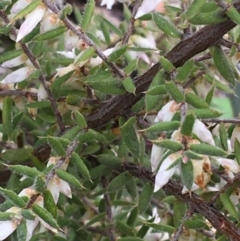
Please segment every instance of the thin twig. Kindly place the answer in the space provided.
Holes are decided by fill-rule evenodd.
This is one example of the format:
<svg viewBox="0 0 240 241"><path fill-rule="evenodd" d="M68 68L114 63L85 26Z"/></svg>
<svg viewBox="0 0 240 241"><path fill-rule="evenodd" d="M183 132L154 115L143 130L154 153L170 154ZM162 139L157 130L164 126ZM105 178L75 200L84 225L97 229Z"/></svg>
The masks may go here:
<svg viewBox="0 0 240 241"><path fill-rule="evenodd" d="M62 133L64 131L65 127L62 120L62 117L58 109L57 104L54 98L50 89L48 88L45 76L42 74L40 74L40 75L39 79L42 84L48 95L48 98L50 102L56 119L59 127ZM32 64L36 69L41 71L41 73L42 73L41 67L38 62L29 49L26 44L22 43L22 41L20 41L20 45L24 52L27 56L31 62ZM7 15L2 11L0 11L0 15L2 19L3 19L5 23L10 24L10 22ZM16 30L13 26L12 31L13 34L16 38L17 34Z"/></svg>
<svg viewBox="0 0 240 241"><path fill-rule="evenodd" d="M193 210L190 208L185 215L181 221L181 223L180 223L176 232L172 240L173 241L178 241L182 233L184 224L184 221L190 218L193 214Z"/></svg>
<svg viewBox="0 0 240 241"><path fill-rule="evenodd" d="M205 119L201 119L202 122L206 122L219 123L223 123L236 124L240 124L240 119L238 118L227 119L211 118L207 118Z"/></svg>
<svg viewBox="0 0 240 241"><path fill-rule="evenodd" d="M0 95L1 97L10 96L25 97L31 96L32 99L37 100L37 93L29 92L31 91L17 90L2 90L0 91Z"/></svg>
<svg viewBox="0 0 240 241"><path fill-rule="evenodd" d="M69 29L76 34L76 35L90 46L95 48L96 52L101 59L111 68L113 72L121 78L124 78L125 76L125 75L122 70L117 67L114 63L108 61L107 57L104 54L101 49L96 46L92 41L79 27L74 24L67 18L66 18L62 20L68 29ZM55 3L49 0L42 0L43 4L44 2L48 8L54 12L54 13L59 14L60 12Z"/></svg>
<svg viewBox="0 0 240 241"><path fill-rule="evenodd" d="M78 142L79 141L75 140L71 143L70 143L66 151L66 155L65 157L60 159L55 166L48 174L46 177L45 185L48 186L49 183L53 178L55 174L56 169L60 168L63 164L63 163L68 162L74 150L78 144Z"/></svg>
<svg viewBox="0 0 240 241"><path fill-rule="evenodd" d="M128 27L127 31L124 37L123 38L122 43L123 45L127 44L132 33L134 29L135 18L137 11L141 4L141 1L140 0L136 0L134 5L133 7L131 19L129 24Z"/></svg>
<svg viewBox="0 0 240 241"><path fill-rule="evenodd" d="M107 236L108 232L107 234L107 230L104 230L100 228L96 227L90 227L92 226L88 227L87 226L86 230L92 233L97 233L103 236Z"/></svg>
<svg viewBox="0 0 240 241"><path fill-rule="evenodd" d="M106 210L108 221L110 225L108 232L108 234L110 241L116 241L116 237L115 230L113 224L114 226L114 220L112 214L112 210L110 196L107 190L105 190L104 197L105 202ZM106 177L102 177L102 184L105 189L107 189L108 185L108 183Z"/></svg>
<svg viewBox="0 0 240 241"><path fill-rule="evenodd" d="M90 209L94 214L95 215L99 214L99 211L98 210L91 201L92 200L90 200L85 196L87 195L81 194L80 197L79 197L83 204L85 204L89 209L90 207Z"/></svg>

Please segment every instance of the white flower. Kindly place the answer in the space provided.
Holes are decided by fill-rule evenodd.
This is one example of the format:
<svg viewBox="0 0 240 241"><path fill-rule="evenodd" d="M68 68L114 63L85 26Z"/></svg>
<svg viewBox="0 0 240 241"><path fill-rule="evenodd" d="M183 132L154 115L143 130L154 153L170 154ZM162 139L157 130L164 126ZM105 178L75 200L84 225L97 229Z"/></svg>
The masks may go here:
<svg viewBox="0 0 240 241"><path fill-rule="evenodd" d="M149 34L148 32L147 37L142 37L138 35L135 35L131 36L131 40L137 45L144 48L149 48L156 49L156 45L155 40L150 32Z"/></svg>
<svg viewBox="0 0 240 241"><path fill-rule="evenodd" d="M50 13L47 11L46 11L43 18L42 19L40 26L40 33L44 33L51 30L56 28L60 26L60 21L58 15L54 13Z"/></svg>
<svg viewBox="0 0 240 241"><path fill-rule="evenodd" d="M17 70L12 72L5 77L1 82L2 83L8 84L12 84L21 82L29 77L31 73L32 73L34 69L31 67L24 67L22 68L21 68Z"/></svg>
<svg viewBox="0 0 240 241"><path fill-rule="evenodd" d="M16 14L18 13L29 5L32 1L30 0L17 0L19 1L15 1L17 2L12 6L11 11L12 14Z"/></svg>
<svg viewBox="0 0 240 241"><path fill-rule="evenodd" d="M138 10L136 15L135 18L136 19L154 10L161 1L164 1L162 0L153 0L151 1L147 0L143 0L142 4L141 5Z"/></svg>
<svg viewBox="0 0 240 241"><path fill-rule="evenodd" d="M70 51L76 46L79 39L79 38L75 33L70 30L68 30L65 35L64 42L65 49L68 51Z"/></svg>
<svg viewBox="0 0 240 241"><path fill-rule="evenodd" d="M102 6L106 5L107 9L112 9L113 3L114 5L115 0L102 0L101 5Z"/></svg>
<svg viewBox="0 0 240 241"><path fill-rule="evenodd" d="M240 125L236 125L232 133L231 140L231 146L234 151L234 144L236 138L239 142L240 140Z"/></svg>
<svg viewBox="0 0 240 241"><path fill-rule="evenodd" d="M200 120L196 119L193 126L192 133L196 135L200 140L207 143L211 145L215 145L215 143L211 133L205 125Z"/></svg>
<svg viewBox="0 0 240 241"><path fill-rule="evenodd" d="M171 121L174 115L179 109L181 105L181 104L175 102L175 101L171 101L169 102L165 105L162 108L158 113L156 119L155 117L155 122L164 122Z"/></svg>
<svg viewBox="0 0 240 241"><path fill-rule="evenodd" d="M231 159L223 158L216 158L217 162L229 172L229 171L233 173L238 173L240 169L238 164L237 161Z"/></svg>
<svg viewBox="0 0 240 241"><path fill-rule="evenodd" d="M162 148L154 144L152 145L151 158L150 160L151 164L152 172L155 172L157 169L160 161L162 157L164 152L164 148Z"/></svg>
<svg viewBox="0 0 240 241"><path fill-rule="evenodd" d="M26 18L24 22L21 26L18 33L17 37L16 42L18 42L33 30L36 26L42 19L46 10L46 7L42 5L39 6L26 16Z"/></svg>
<svg viewBox="0 0 240 241"><path fill-rule="evenodd" d="M6 61L2 63L2 67L7 68L12 68L20 65L26 62L27 58L24 54L19 56L18 56L12 59Z"/></svg>
<svg viewBox="0 0 240 241"><path fill-rule="evenodd" d="M156 175L155 180L154 192L156 192L162 188L169 180L173 175L174 174L176 169L177 169L178 165L176 165L169 169L168 168L178 159L179 155L178 153L174 153L174 154L169 155L162 163L159 170Z"/></svg>
<svg viewBox="0 0 240 241"><path fill-rule="evenodd" d="M40 84L38 91L37 97L38 95L38 101L39 101L43 100L48 99L48 96L47 92L42 84Z"/></svg>

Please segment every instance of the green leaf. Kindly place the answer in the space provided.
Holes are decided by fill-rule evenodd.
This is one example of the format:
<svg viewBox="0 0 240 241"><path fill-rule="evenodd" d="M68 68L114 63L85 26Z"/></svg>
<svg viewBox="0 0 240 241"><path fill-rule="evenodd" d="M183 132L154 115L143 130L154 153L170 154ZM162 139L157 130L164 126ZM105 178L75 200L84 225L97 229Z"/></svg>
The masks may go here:
<svg viewBox="0 0 240 241"><path fill-rule="evenodd" d="M45 100L41 101L38 101L26 104L25 105L26 108L42 108L47 107L51 105L49 101Z"/></svg>
<svg viewBox="0 0 240 241"><path fill-rule="evenodd" d="M76 177L61 169L57 169L56 172L57 176L61 179L65 181L71 185L77 188L83 188L83 187Z"/></svg>
<svg viewBox="0 0 240 241"><path fill-rule="evenodd" d="M201 8L206 2L206 0L194 0L188 8L185 14L186 14L187 18L190 18L197 14Z"/></svg>
<svg viewBox="0 0 240 241"><path fill-rule="evenodd" d="M108 166L101 164L96 167L91 169L90 171L90 175L92 180L97 179L103 176L107 176L109 173L110 175L110 173L112 169Z"/></svg>
<svg viewBox="0 0 240 241"><path fill-rule="evenodd" d="M178 129L180 125L180 122L178 121L172 121L168 122L163 122L155 123L146 129L142 130L145 131L148 133L157 133L155 134L160 133L166 131L170 132Z"/></svg>
<svg viewBox="0 0 240 241"><path fill-rule="evenodd" d="M113 24L106 19L104 18L102 18L102 20L108 27L108 28L120 37L124 36L123 35L123 34L120 28L115 27Z"/></svg>
<svg viewBox="0 0 240 241"><path fill-rule="evenodd" d="M120 58L125 52L127 50L128 46L129 45L123 45L119 47L116 47L112 53L108 56L108 61L113 62Z"/></svg>
<svg viewBox="0 0 240 241"><path fill-rule="evenodd" d="M125 184L126 189L129 194L135 199L137 196L137 187L136 180L133 178L131 178L129 182Z"/></svg>
<svg viewBox="0 0 240 241"><path fill-rule="evenodd" d="M121 134L124 142L128 148L134 155L134 156L138 157L140 152L139 142L137 136L136 131L134 126L137 118L133 117L129 119L128 119L126 123L122 126L120 127L121 131Z"/></svg>
<svg viewBox="0 0 240 241"><path fill-rule="evenodd" d="M196 117L197 119L212 118L216 118L222 115L223 114L215 110L207 109L194 109L196 110L191 110L187 112L189 113L193 113Z"/></svg>
<svg viewBox="0 0 240 241"><path fill-rule="evenodd" d="M36 204L33 204L32 207L33 212L42 219L48 224L55 229L55 231L56 233L59 228L59 227L56 220L54 218L51 214L52 213L50 213L45 209Z"/></svg>
<svg viewBox="0 0 240 241"><path fill-rule="evenodd" d="M2 63L6 61L10 60L21 55L23 53L22 50L11 50L13 51L8 51L1 54L0 57L0 63Z"/></svg>
<svg viewBox="0 0 240 241"><path fill-rule="evenodd" d="M52 39L61 35L66 31L66 27L64 26L60 26L56 28L48 31L42 34L38 35L33 39L36 41L41 41L48 40Z"/></svg>
<svg viewBox="0 0 240 241"><path fill-rule="evenodd" d="M214 86L213 86L208 93L205 99L205 101L209 106L211 103L212 99L214 95L214 90L215 90Z"/></svg>
<svg viewBox="0 0 240 241"><path fill-rule="evenodd" d="M101 155L97 155L97 158L100 163L106 165L106 166L110 166L116 168L120 167L122 163L121 159L120 158L113 155L103 154L99 154Z"/></svg>
<svg viewBox="0 0 240 241"><path fill-rule="evenodd" d="M94 12L95 6L95 0L88 0L86 5L85 8L84 14L83 14L81 23L81 27L82 31L86 31L90 23Z"/></svg>
<svg viewBox="0 0 240 241"><path fill-rule="evenodd" d="M83 129L87 127L87 123L84 117L80 112L76 111L75 110L74 115L76 119L77 125L82 129Z"/></svg>
<svg viewBox="0 0 240 241"><path fill-rule="evenodd" d="M215 24L220 23L226 20L227 20L227 18L224 14L224 10L220 8L217 9L213 11L207 12L200 12L196 14L196 15L189 19L189 21L191 24L198 25L202 25Z"/></svg>
<svg viewBox="0 0 240 241"><path fill-rule="evenodd" d="M75 165L78 170L78 171L85 180L91 181L91 179L88 168L86 166L83 161L77 153L73 152L71 158L71 162Z"/></svg>
<svg viewBox="0 0 240 241"><path fill-rule="evenodd" d="M239 25L240 23L240 15L238 11L234 6L231 6L227 9L226 14L226 15L234 22Z"/></svg>
<svg viewBox="0 0 240 241"><path fill-rule="evenodd" d="M5 212L0 212L0 221L4 221L13 220L13 219L15 215L15 213Z"/></svg>
<svg viewBox="0 0 240 241"><path fill-rule="evenodd" d="M203 109L209 108L209 106L206 102L196 95L190 92L187 92L185 95L186 102L196 108Z"/></svg>
<svg viewBox="0 0 240 241"><path fill-rule="evenodd" d="M142 241L144 240L136 237L124 237L117 240L120 241Z"/></svg>
<svg viewBox="0 0 240 241"><path fill-rule="evenodd" d="M238 219L238 214L236 210L234 205L233 204L230 198L230 195L229 194L225 192L226 193L221 193L220 196L220 201L221 201L223 205L229 213L231 215L236 219Z"/></svg>
<svg viewBox="0 0 240 241"><path fill-rule="evenodd" d="M33 30L22 39L22 43L27 43L33 40L34 38L35 37L39 34L40 30L40 25L37 25Z"/></svg>
<svg viewBox="0 0 240 241"><path fill-rule="evenodd" d="M146 183L143 188L139 196L138 200L138 204L139 214L140 214L146 211L151 201L152 196L154 187L149 183Z"/></svg>
<svg viewBox="0 0 240 241"><path fill-rule="evenodd" d="M189 191L191 190L193 183L194 179L193 172L193 165L191 161L189 159L187 163L185 163L181 162L181 176L183 184L184 184Z"/></svg>
<svg viewBox="0 0 240 241"><path fill-rule="evenodd" d="M22 209L21 212L21 214L24 219L31 220L35 220L36 216L35 215L31 210L27 209Z"/></svg>
<svg viewBox="0 0 240 241"><path fill-rule="evenodd" d="M49 144L52 148L54 152L55 152L57 156L61 156L62 157L66 156L66 153L61 143L59 142L58 138L52 137L49 136L48 138L48 142Z"/></svg>
<svg viewBox="0 0 240 241"><path fill-rule="evenodd" d="M156 86L150 89L146 92L146 94L153 95L162 95L167 94L167 92L165 86L166 85L158 85L160 86Z"/></svg>
<svg viewBox="0 0 240 241"><path fill-rule="evenodd" d="M136 207L134 207L130 213L130 214L127 220L127 225L131 226L129 227L134 227L135 224L139 215L138 209L137 205Z"/></svg>
<svg viewBox="0 0 240 241"><path fill-rule="evenodd" d="M234 143L234 150L236 159L239 165L240 165L240 143L237 138L235 138Z"/></svg>
<svg viewBox="0 0 240 241"><path fill-rule="evenodd" d="M13 150L14 149L8 150L4 151L6 152L1 153L1 158L8 161L15 162L21 162L29 160L29 154L33 153L33 151L32 149L22 148L23 149L19 149Z"/></svg>
<svg viewBox="0 0 240 241"><path fill-rule="evenodd" d="M133 231L132 227L129 227L126 223L122 222L124 221L116 220L116 229L124 236L128 235L131 236L135 236L134 232Z"/></svg>
<svg viewBox="0 0 240 241"><path fill-rule="evenodd" d="M0 188L0 194L2 194L7 200L11 201L14 205L15 206L19 207L20 208L25 208L26 206L26 202L14 192L10 190L4 189L1 187Z"/></svg>
<svg viewBox="0 0 240 241"><path fill-rule="evenodd" d="M195 122L195 116L193 114L190 114L186 115L186 116L183 123L182 122L181 130L181 134L188 136L190 136L192 133L192 129Z"/></svg>
<svg viewBox="0 0 240 241"><path fill-rule="evenodd" d="M111 43L110 33L109 28L108 28L106 23L101 19L101 23L100 21L101 25L101 29L105 39L107 45L110 45Z"/></svg>
<svg viewBox="0 0 240 241"><path fill-rule="evenodd" d="M174 200L173 207L173 215L174 227L176 228L180 227L179 226L182 222L183 218L185 215L187 211L187 206L185 202L179 200L179 199L175 199L177 200Z"/></svg>
<svg viewBox="0 0 240 241"><path fill-rule="evenodd" d="M50 89L53 89L51 90L55 89L60 86L70 78L74 72L74 71L75 70L71 71L64 75L55 79L53 83L50 85Z"/></svg>
<svg viewBox="0 0 240 241"><path fill-rule="evenodd" d="M184 102L185 98L183 93L180 91L175 83L168 81L167 83L166 81L165 87L166 85L166 89L171 96L173 100L174 100L179 103L182 102Z"/></svg>
<svg viewBox="0 0 240 241"><path fill-rule="evenodd" d="M124 185L130 181L131 179L131 175L127 172L123 172L113 179L112 180L109 184L108 188L109 192L115 192L119 190L124 187Z"/></svg>
<svg viewBox="0 0 240 241"><path fill-rule="evenodd" d="M26 241L27 235L27 227L26 222L25 220L21 220L21 223L18 225L17 230L17 240L20 241Z"/></svg>
<svg viewBox="0 0 240 241"><path fill-rule="evenodd" d="M10 96L6 96L3 101L3 106L2 117L3 129L3 133L8 135L9 136L11 135L12 129L12 98Z"/></svg>
<svg viewBox="0 0 240 241"><path fill-rule="evenodd" d="M231 66L229 61L225 55L221 47L219 46L214 46L213 49L212 53L213 57L214 63L217 69L224 79L228 82L234 85L235 83L235 74L233 70L233 67Z"/></svg>
<svg viewBox="0 0 240 241"><path fill-rule="evenodd" d="M120 80L121 79L113 78L115 77L111 77L103 80L97 79L99 80L89 80L85 81L85 85L86 84L90 86L94 89L99 91L103 93L110 94L122 94L126 93L126 91L123 86Z"/></svg>
<svg viewBox="0 0 240 241"><path fill-rule="evenodd" d="M45 190L43 194L44 202L44 207L55 219L57 216L57 207L55 203L54 199L51 192L49 190Z"/></svg>
<svg viewBox="0 0 240 241"><path fill-rule="evenodd" d="M201 160L204 158L202 156L195 153L191 151L187 150L188 151L184 151L184 155L186 156L190 159L197 160Z"/></svg>
<svg viewBox="0 0 240 241"><path fill-rule="evenodd" d="M86 49L81 51L79 55L78 54L77 59L74 63L77 64L81 62L89 60L94 54L95 53L95 49L92 47L90 47Z"/></svg>
<svg viewBox="0 0 240 241"><path fill-rule="evenodd" d="M152 142L158 146L169 149L170 150L174 151L176 152L184 149L183 143L182 145L181 143L169 140L152 140Z"/></svg>
<svg viewBox="0 0 240 241"><path fill-rule="evenodd" d="M222 146L225 151L228 151L228 138L226 128L224 123L221 123L219 129L219 133L220 139Z"/></svg>
<svg viewBox="0 0 240 241"><path fill-rule="evenodd" d="M26 176L34 179L38 176L40 176L43 174L35 168L21 165L8 165L8 168L12 171L23 176Z"/></svg>
<svg viewBox="0 0 240 241"><path fill-rule="evenodd" d="M189 147L190 150L199 154L214 156L217 156L222 157L226 156L227 153L221 149L217 147L206 144L191 144Z"/></svg>
<svg viewBox="0 0 240 241"><path fill-rule="evenodd" d="M187 61L183 66L177 69L177 73L176 78L177 81L183 81L187 80L187 79L190 74L194 64L194 62L191 58L191 60ZM205 1L207 0L203 0Z"/></svg>
<svg viewBox="0 0 240 241"><path fill-rule="evenodd" d="M14 16L13 20L16 20L25 16L31 12L36 8L39 6L42 1L40 0L34 0L24 8Z"/></svg>
<svg viewBox="0 0 240 241"><path fill-rule="evenodd" d="M160 56L160 60L159 58L160 63L164 70L168 73L172 72L175 68L170 61L162 56Z"/></svg>
<svg viewBox="0 0 240 241"><path fill-rule="evenodd" d="M127 90L125 91L135 94L136 87L135 86L133 81L131 77L128 77L124 79L122 83L123 83L123 87Z"/></svg>
<svg viewBox="0 0 240 241"><path fill-rule="evenodd" d="M76 126L72 128L63 135L62 134L62 138L66 139L70 141L72 141L78 136L81 131L80 127L78 126Z"/></svg>
<svg viewBox="0 0 240 241"><path fill-rule="evenodd" d="M155 13L153 16L154 21L158 28L168 35L175 38L181 38L182 33L181 32L176 26L165 18L160 14Z"/></svg>
<svg viewBox="0 0 240 241"><path fill-rule="evenodd" d="M176 230L175 228L169 225L158 224L154 223L145 222L144 224L154 229L154 230L166 232L170 233L170 234L175 232Z"/></svg>
<svg viewBox="0 0 240 241"><path fill-rule="evenodd" d="M190 220L186 220L183 222L185 227L189 229L202 229L207 228L207 227L206 223L202 220L201 219L191 218Z"/></svg>

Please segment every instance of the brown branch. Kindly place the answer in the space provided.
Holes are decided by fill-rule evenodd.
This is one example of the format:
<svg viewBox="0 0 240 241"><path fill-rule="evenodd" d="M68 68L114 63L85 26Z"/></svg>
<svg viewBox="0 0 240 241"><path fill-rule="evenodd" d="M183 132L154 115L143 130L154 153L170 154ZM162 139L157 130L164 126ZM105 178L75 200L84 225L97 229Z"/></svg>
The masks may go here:
<svg viewBox="0 0 240 241"><path fill-rule="evenodd" d="M205 202L201 197L194 193L188 194L182 194L182 190L183 186L180 184L172 180L171 180L162 188L167 194L173 195L180 200L187 203L192 209L206 218L211 223L214 228L218 230L227 235L230 240L240 241L240 229L236 227L233 223L229 221L229 219L220 212L216 210L213 206L209 205L209 203ZM129 171L131 175L145 180L149 182L154 183L155 181L155 177L151 171L144 167L131 162L122 162L122 171Z"/></svg>
<svg viewBox="0 0 240 241"><path fill-rule="evenodd" d="M31 96L32 99L37 100L37 94L29 91L19 90L0 90L0 96L3 97L7 96L11 96L26 97Z"/></svg>
<svg viewBox="0 0 240 241"><path fill-rule="evenodd" d="M201 119L201 121L205 122L220 123L227 123L236 124L240 124L240 120L239 118L227 119L211 118L207 118L205 119Z"/></svg>
<svg viewBox="0 0 240 241"><path fill-rule="evenodd" d="M110 197L109 193L107 189L108 185L108 181L107 181L106 177L102 177L102 184L105 189L106 189L104 195L105 204L106 210L108 221L110 225L109 229L108 230L108 236L110 240L111 241L116 241L116 237L115 230L113 224L114 226L114 220L112 214L112 210Z"/></svg>

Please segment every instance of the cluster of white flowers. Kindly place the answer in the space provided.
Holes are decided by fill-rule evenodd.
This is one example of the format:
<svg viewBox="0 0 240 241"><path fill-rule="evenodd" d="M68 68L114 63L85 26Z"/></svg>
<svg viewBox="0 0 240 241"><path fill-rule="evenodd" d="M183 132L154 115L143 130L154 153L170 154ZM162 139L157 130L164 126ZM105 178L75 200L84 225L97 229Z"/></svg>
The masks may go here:
<svg viewBox="0 0 240 241"><path fill-rule="evenodd" d="M0 221L0 241L4 240L16 230L24 217L21 215L22 209L18 207L12 207L5 211L13 215L12 220ZM55 175L54 175L48 184L49 185L45 188L50 191L53 197L55 204L57 204L59 197L60 192L70 198L72 197L72 193L69 184ZM32 212L31 207L27 210L31 211L32 215L36 217L32 220L26 219L27 235L26 241L30 240L35 230L40 221L41 226L38 231L42 232L47 229L55 233L59 233L57 229L52 227L41 218ZM44 199L42 195L37 191L35 189L34 185L29 187L22 190L18 195L20 197L27 197L29 202L33 196L37 194L37 197L32 204L36 204L40 206L40 207L44 207ZM59 158L55 157L51 157L48 162L47 166L53 165L55 166ZM66 169L69 163L65 163L61 168ZM23 176L22 180L26 178Z"/></svg>
<svg viewBox="0 0 240 241"><path fill-rule="evenodd" d="M169 155L161 162L162 157L166 150L163 148L153 144L152 148L151 157L151 163L152 171L156 173L155 186L154 190L155 192L162 188L169 180L175 173L179 173L179 163L175 165L174 164L180 157L184 163L191 161L193 165L193 172L194 182L191 190L187 190L185 186L181 192L194 191L200 188L205 189L207 184L211 178L211 164L210 157L202 154L202 160L191 160L184 154L184 150L179 151L175 153L172 153ZM215 144L212 134L204 124L200 120L196 119L193 126L192 133L199 139L195 139L191 137L187 137L187 144L200 144L200 141L214 146ZM159 111L156 118L154 122L164 122L171 121L175 113L180 109L181 103L177 103L174 101L170 101ZM215 159L227 172L230 178L233 178L233 173L237 173L240 169L238 164L235 160L224 158L217 157ZM183 139L183 137L179 130L177 130L172 133L171 140L181 143ZM236 138L240 139L240 129L237 125L233 132L231 142L232 140L232 147Z"/></svg>

